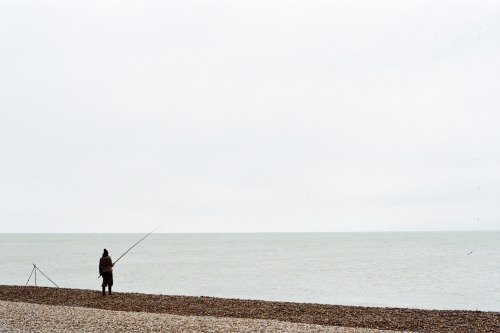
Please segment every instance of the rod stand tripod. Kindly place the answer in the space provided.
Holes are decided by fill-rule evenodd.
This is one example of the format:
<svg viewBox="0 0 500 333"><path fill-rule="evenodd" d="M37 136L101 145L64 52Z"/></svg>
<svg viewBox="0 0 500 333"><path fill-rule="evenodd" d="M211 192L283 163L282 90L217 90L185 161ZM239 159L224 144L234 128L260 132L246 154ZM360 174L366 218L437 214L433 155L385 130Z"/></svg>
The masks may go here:
<svg viewBox="0 0 500 333"><path fill-rule="evenodd" d="M36 275L37 271L39 272L51 282L58 288L59 288L59 286L43 273L36 265L37 264L33 264L33 268L27 282L25 286L27 286L34 272L34 276L35 286L37 286L37 277Z"/></svg>

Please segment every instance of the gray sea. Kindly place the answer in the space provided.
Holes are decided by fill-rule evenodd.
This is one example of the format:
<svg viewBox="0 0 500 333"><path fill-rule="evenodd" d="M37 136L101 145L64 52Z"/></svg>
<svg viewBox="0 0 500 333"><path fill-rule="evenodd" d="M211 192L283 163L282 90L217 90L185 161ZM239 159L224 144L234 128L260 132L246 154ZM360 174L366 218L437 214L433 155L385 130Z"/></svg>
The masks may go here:
<svg viewBox="0 0 500 333"><path fill-rule="evenodd" d="M121 259L114 268L114 290L118 292L133 292L178 295L215 296L220 297L367 306L423 308L428 309L458 309L500 311L500 231L490 232L325 233L201 234L152 234ZM101 281L98 277L98 264L103 248L107 248L114 261L145 234L0 234L0 284L26 285L34 264L60 287L99 290ZM36 283L40 286L52 286L51 282L38 272ZM29 285L36 284L32 276Z"/></svg>

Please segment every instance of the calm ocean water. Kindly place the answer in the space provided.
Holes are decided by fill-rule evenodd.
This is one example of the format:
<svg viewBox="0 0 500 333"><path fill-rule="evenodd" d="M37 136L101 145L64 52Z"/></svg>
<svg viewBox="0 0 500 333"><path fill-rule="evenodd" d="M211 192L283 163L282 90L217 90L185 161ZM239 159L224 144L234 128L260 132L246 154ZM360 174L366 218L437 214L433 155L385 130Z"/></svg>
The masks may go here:
<svg viewBox="0 0 500 333"><path fill-rule="evenodd" d="M238 298L351 305L500 311L500 232L414 232L410 233L299 233L247 234L152 234L120 260L114 268L115 291L184 295L199 295ZM50 278L61 287L99 290L101 281L98 277L98 261L104 248L108 249L112 258L116 259L144 235L140 234L0 234L0 284L24 285L27 281L34 262ZM50 282L38 273L37 285L50 286Z"/></svg>

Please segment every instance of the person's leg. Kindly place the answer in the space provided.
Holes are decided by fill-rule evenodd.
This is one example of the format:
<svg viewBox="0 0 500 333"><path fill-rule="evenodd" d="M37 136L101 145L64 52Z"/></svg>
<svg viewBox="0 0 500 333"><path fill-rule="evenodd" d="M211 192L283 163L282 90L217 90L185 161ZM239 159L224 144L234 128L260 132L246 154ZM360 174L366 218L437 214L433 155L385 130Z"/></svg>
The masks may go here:
<svg viewBox="0 0 500 333"><path fill-rule="evenodd" d="M109 278L107 273L105 272L103 272L102 276L103 280L102 287L102 293L104 297L105 295L105 289L108 284L109 286Z"/></svg>
<svg viewBox="0 0 500 333"><path fill-rule="evenodd" d="M112 289L113 281L113 275L111 271L109 274L108 287L108 291L110 296L112 294L112 290L110 289Z"/></svg>

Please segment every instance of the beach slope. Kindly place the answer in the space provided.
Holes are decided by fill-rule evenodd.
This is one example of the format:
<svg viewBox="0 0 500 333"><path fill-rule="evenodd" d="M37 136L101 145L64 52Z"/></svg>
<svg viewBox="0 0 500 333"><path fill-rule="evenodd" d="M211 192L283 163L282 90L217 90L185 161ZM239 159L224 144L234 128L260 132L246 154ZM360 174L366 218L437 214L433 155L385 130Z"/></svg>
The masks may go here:
<svg viewBox="0 0 500 333"><path fill-rule="evenodd" d="M117 293L103 297L100 291L57 288L9 286L0 286L0 329L28 331L32 328L39 332L52 325L52 331L62 330L81 331L83 326L90 332L92 327L102 331L104 323L112 323L112 330L199 332L207 331L226 332L281 332L285 331L302 332L380 332L375 330L422 332L500 332L500 312L492 312L448 310L430 310L364 307L317 304L216 298L212 297L173 296L130 293Z"/></svg>

